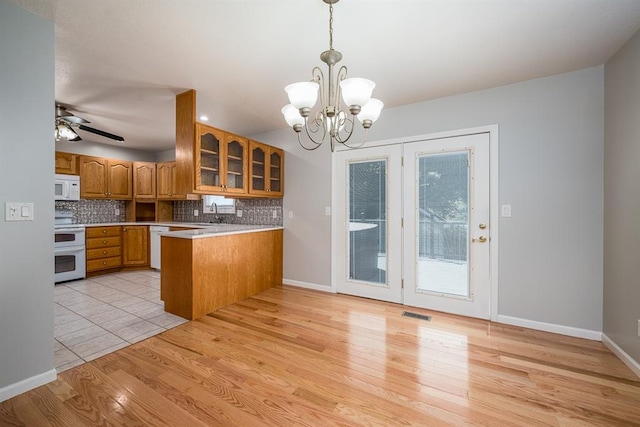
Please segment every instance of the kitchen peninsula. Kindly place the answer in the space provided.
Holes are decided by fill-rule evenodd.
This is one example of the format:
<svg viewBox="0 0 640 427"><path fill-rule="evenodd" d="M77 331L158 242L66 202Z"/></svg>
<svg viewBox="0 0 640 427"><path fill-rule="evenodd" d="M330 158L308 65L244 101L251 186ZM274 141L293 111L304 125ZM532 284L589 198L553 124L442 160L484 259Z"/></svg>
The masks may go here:
<svg viewBox="0 0 640 427"><path fill-rule="evenodd" d="M220 224L201 229L186 230L169 232L162 235L161 274L161 298L164 302L166 311L190 320L201 317L220 308L242 300L265 290L282 284L283 228L279 227Z"/></svg>

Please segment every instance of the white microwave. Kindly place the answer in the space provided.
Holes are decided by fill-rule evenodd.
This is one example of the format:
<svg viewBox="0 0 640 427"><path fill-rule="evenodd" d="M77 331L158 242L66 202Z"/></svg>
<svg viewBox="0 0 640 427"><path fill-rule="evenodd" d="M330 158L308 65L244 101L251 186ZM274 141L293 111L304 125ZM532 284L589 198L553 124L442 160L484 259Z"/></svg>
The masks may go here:
<svg viewBox="0 0 640 427"><path fill-rule="evenodd" d="M80 181L79 176L59 174L55 174L55 200L80 200Z"/></svg>

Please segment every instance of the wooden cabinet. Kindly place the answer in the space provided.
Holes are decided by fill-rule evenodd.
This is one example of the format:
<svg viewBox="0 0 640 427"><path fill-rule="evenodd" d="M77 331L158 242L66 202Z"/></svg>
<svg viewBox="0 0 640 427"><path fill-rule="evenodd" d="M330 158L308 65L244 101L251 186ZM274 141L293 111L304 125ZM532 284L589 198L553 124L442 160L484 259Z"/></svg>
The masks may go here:
<svg viewBox="0 0 640 427"><path fill-rule="evenodd" d="M199 123L196 125L195 158L195 191L206 194L244 195L248 194L247 165L248 143L246 139L203 124Z"/></svg>
<svg viewBox="0 0 640 427"><path fill-rule="evenodd" d="M149 266L150 257L149 256L149 226L122 226L122 263L124 267L135 266L142 267Z"/></svg>
<svg viewBox="0 0 640 427"><path fill-rule="evenodd" d="M263 171L260 175L256 170L255 177L262 176L262 184L258 179L252 184L249 161L249 142L246 138L196 122L196 95L194 89L176 95L176 167L174 171L177 177L176 181L179 191L184 194L196 193L201 194L221 195L229 197L283 197L283 151L265 144L261 145L263 151L268 147L262 162ZM251 185L255 187L254 192L250 191Z"/></svg>
<svg viewBox="0 0 640 427"><path fill-rule="evenodd" d="M157 163L157 193L157 199L185 199L186 195L179 192L179 186L177 180L176 161L172 161L170 162L165 162Z"/></svg>
<svg viewBox="0 0 640 427"><path fill-rule="evenodd" d="M86 269L87 273L117 268L122 267L121 247L121 226L107 226L105 227L87 227L86 232Z"/></svg>
<svg viewBox="0 0 640 427"><path fill-rule="evenodd" d="M282 229L234 234L213 235L196 239L188 239L166 236L161 237L162 242L161 261L162 268L161 281L161 296L166 311L188 319L195 319L273 287L282 286L283 231Z"/></svg>
<svg viewBox="0 0 640 427"><path fill-rule="evenodd" d="M122 199L132 199L132 162L128 161L100 158L87 156L81 156L79 163L79 171L81 179L81 198Z"/></svg>
<svg viewBox="0 0 640 427"><path fill-rule="evenodd" d="M133 162L133 195L135 199L156 199L156 164L152 162Z"/></svg>
<svg viewBox="0 0 640 427"><path fill-rule="evenodd" d="M273 197L283 197L283 188L284 154L283 150L261 143L254 141L250 141L249 148L249 172L250 176L249 185L249 194L253 195Z"/></svg>
<svg viewBox="0 0 640 427"><path fill-rule="evenodd" d="M59 174L78 175L78 156L75 154L55 151L55 173Z"/></svg>

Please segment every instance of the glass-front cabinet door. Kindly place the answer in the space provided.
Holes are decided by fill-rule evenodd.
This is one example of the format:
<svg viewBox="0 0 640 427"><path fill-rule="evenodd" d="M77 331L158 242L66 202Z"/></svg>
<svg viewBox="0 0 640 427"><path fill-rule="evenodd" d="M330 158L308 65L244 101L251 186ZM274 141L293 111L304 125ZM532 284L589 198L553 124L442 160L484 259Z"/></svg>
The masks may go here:
<svg viewBox="0 0 640 427"><path fill-rule="evenodd" d="M214 194L226 193L241 194L248 194L247 166L248 156L248 140L209 126L198 123L195 150L195 189L199 192Z"/></svg>
<svg viewBox="0 0 640 427"><path fill-rule="evenodd" d="M202 124L197 124L197 130L195 152L195 189L201 191L210 191L221 192L223 188L221 165L222 151L224 144L224 133L221 131Z"/></svg>
<svg viewBox="0 0 640 427"><path fill-rule="evenodd" d="M250 170L249 193L257 195L276 197L283 197L283 150L254 141L250 141L250 161L249 159Z"/></svg>
<svg viewBox="0 0 640 427"><path fill-rule="evenodd" d="M266 165L267 155L265 147L261 144L251 141L250 146L250 172L251 176L250 181L250 193L257 194L267 193L267 170Z"/></svg>
<svg viewBox="0 0 640 427"><path fill-rule="evenodd" d="M270 195L275 196L283 196L283 151L279 149L271 148L269 155L269 187Z"/></svg>
<svg viewBox="0 0 640 427"><path fill-rule="evenodd" d="M224 174L224 178L223 187L225 192L247 194L248 192L247 168L248 156L248 141L244 138L231 134L226 134L225 141Z"/></svg>

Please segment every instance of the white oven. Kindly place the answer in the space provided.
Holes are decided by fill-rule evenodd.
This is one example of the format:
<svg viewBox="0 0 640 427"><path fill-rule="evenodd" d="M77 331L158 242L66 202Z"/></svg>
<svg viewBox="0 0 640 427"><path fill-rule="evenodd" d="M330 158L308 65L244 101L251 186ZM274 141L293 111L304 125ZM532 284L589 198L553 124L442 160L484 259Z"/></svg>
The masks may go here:
<svg viewBox="0 0 640 427"><path fill-rule="evenodd" d="M55 242L54 246L55 258L55 283L77 279L81 279L85 277L86 270L85 231L84 227L74 226L56 227L55 232Z"/></svg>

